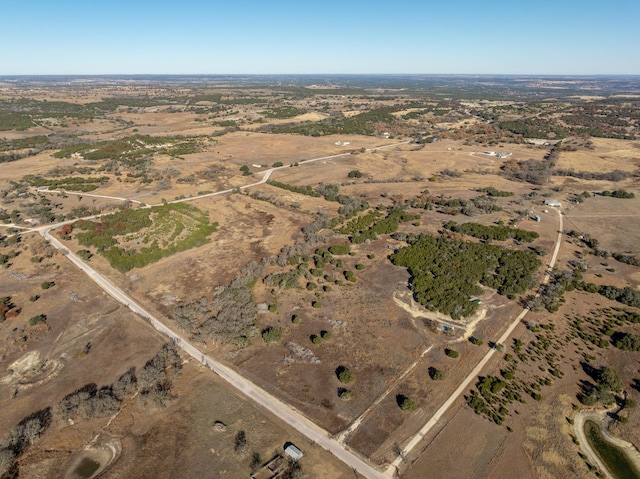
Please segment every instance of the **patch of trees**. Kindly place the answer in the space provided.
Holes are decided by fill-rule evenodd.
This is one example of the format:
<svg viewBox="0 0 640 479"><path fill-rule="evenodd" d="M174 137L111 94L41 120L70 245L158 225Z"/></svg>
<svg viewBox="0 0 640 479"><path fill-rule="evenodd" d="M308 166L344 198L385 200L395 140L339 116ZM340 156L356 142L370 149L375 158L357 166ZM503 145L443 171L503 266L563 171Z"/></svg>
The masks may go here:
<svg viewBox="0 0 640 479"><path fill-rule="evenodd" d="M445 355L451 358L457 359L460 356L458 351L448 348L446 348L445 351Z"/></svg>
<svg viewBox="0 0 640 479"><path fill-rule="evenodd" d="M502 210L493 197L486 195L473 198L468 201L460 198L454 198L446 197L442 194L440 195L431 195L428 190L424 190L416 199L409 201L409 206L431 210L435 208L440 212L444 214L453 215L463 214L467 216L473 216L477 214L484 214Z"/></svg>
<svg viewBox="0 0 640 479"><path fill-rule="evenodd" d="M609 172L600 172L578 171L571 169L564 169L559 168L553 169L552 174L555 176L565 176L578 178L588 180L597 180L618 182L631 177L640 175L638 171L635 172L616 170Z"/></svg>
<svg viewBox="0 0 640 479"><path fill-rule="evenodd" d="M472 390L470 395L465 397L468 406L473 409L476 414L485 416L494 422L499 425L503 423L508 412L505 406L500 406L502 401L507 383L498 377L490 376L485 377L479 377L476 386L477 390Z"/></svg>
<svg viewBox="0 0 640 479"><path fill-rule="evenodd" d="M141 399L151 398L160 405L165 404L173 381L179 373L182 364L174 343L166 343L152 359L147 362L140 375L140 379L137 378L133 367L120 376L115 383L98 388L95 383L90 383L63 397L54 408L48 407L30 414L22 420L0 440L0 477L18 477L18 460L21 454L42 435L51 424L55 413L65 420L82 418L87 419L113 415L121 408L122 402L131 397L140 386Z"/></svg>
<svg viewBox="0 0 640 479"><path fill-rule="evenodd" d="M5 478L19 477L17 462L19 458L31 444L32 444L46 431L51 424L53 419L51 408L47 407L28 415L24 418L12 429L6 433L0 442L0 477Z"/></svg>
<svg viewBox="0 0 640 479"><path fill-rule="evenodd" d="M526 182L537 185L547 184L552 174L552 170L556 163L546 160L538 160L530 159L522 161L510 160L504 163L501 169L503 175L512 180Z"/></svg>
<svg viewBox="0 0 640 479"><path fill-rule="evenodd" d="M46 179L36 175L27 175L21 180L32 186L38 187L57 188L73 191L89 192L98 188L98 185L103 185L109 181L109 178L105 176L99 177L69 177L57 179Z"/></svg>
<svg viewBox="0 0 640 479"><path fill-rule="evenodd" d="M396 396L396 401L399 407L404 411L414 411L417 407L416 402L404 395L400 394Z"/></svg>
<svg viewBox="0 0 640 479"><path fill-rule="evenodd" d="M29 128L34 125L32 119L29 115L5 110L0 108L0 131L14 130L23 131Z"/></svg>
<svg viewBox="0 0 640 479"><path fill-rule="evenodd" d="M364 176L362 172L361 171L356 169L357 170L352 170L347 174L348 178L361 178Z"/></svg>
<svg viewBox="0 0 640 479"><path fill-rule="evenodd" d="M360 212L365 210L369 207L368 203L364 200L359 198L354 198L342 195L338 198L338 202L342 205L338 210L339 214L346 217L350 217Z"/></svg>
<svg viewBox="0 0 640 479"><path fill-rule="evenodd" d="M344 225L338 229L338 232L342 234L353 235L351 236L358 234L369 227L370 225L374 223L376 219L382 216L381 212L376 210L372 210L364 215L354 218L349 221Z"/></svg>
<svg viewBox="0 0 640 479"><path fill-rule="evenodd" d="M199 152L200 147L199 140L195 138L183 137L153 137L145 135L134 135L129 137L114 140L104 141L93 144L79 144L62 149L53 155L57 158L68 158L75 153L79 153L87 160L114 160L129 167L134 166L136 160L155 153L161 153L176 157L187 154Z"/></svg>
<svg viewBox="0 0 640 479"><path fill-rule="evenodd" d="M227 286L218 287L212 300L208 301L205 297L175 307L172 316L178 325L190 334L191 338L198 339L211 338L225 341L236 340L245 345L253 334L259 334L257 330L253 332L257 315L257 309L253 301L249 287L264 273L265 264L250 262L240 272L238 276Z"/></svg>
<svg viewBox="0 0 640 479"><path fill-rule="evenodd" d="M155 356L147 362L141 371L138 381L140 392L139 398L143 401L152 400L158 405L163 406L172 399L171 390L174 381L179 375L182 365L182 361L179 355L175 343L170 342L165 344Z"/></svg>
<svg viewBox="0 0 640 479"><path fill-rule="evenodd" d="M330 118L317 122L312 123L308 122L297 124L271 125L263 127L263 131L280 134L284 133L297 134L316 137L333 134L349 134L366 135L370 136L387 129L397 123L397 119L391 114L392 109L384 107L365 112L348 118Z"/></svg>
<svg viewBox="0 0 640 479"><path fill-rule="evenodd" d="M626 254L618 253L612 253L612 257L616 260L622 263L627 264L634 266L640 266L640 258L639 258L635 256Z"/></svg>
<svg viewBox="0 0 640 479"><path fill-rule="evenodd" d="M472 222L468 223L458 224L452 220L443 225L445 229L462 234L475 237L487 241L505 241L509 238L519 242L530 242L538 238L539 233L505 226L491 225L488 226Z"/></svg>
<svg viewBox="0 0 640 479"><path fill-rule="evenodd" d="M351 250L349 245L347 244L343 244L345 245L334 245L328 248L329 252L334 255L344 255L349 254Z"/></svg>
<svg viewBox="0 0 640 479"><path fill-rule="evenodd" d="M612 335L611 339L614 346L622 350L627 351L633 351L637 352L640 351L640 335L630 333L622 332L617 332Z"/></svg>
<svg viewBox="0 0 640 479"><path fill-rule="evenodd" d="M296 193L314 197L321 197L321 194L315 191L312 187L308 185L302 186L297 186L284 183L273 180L268 180L266 184Z"/></svg>
<svg viewBox="0 0 640 479"><path fill-rule="evenodd" d="M490 186L488 187L479 188L477 191L481 192L485 192L488 196L495 197L509 197L514 195L514 193L509 191L501 191L494 187Z"/></svg>
<svg viewBox="0 0 640 479"><path fill-rule="evenodd" d="M215 314L207 318L201 325L201 331L211 338L222 338L244 334L248 334L248 330L255 324L257 313L256 305L253 302L250 291L246 284L235 284L235 281L228 286L221 289L215 296L212 302L212 308Z"/></svg>
<svg viewBox="0 0 640 479"><path fill-rule="evenodd" d="M579 401L586 406L593 406L599 402L605 404L613 404L615 401L615 393L622 391L622 383L616 371L612 368L607 366L603 366L598 369L594 369L588 365L585 365L586 370L595 381L595 384L587 382L583 385L583 390L578 396Z"/></svg>
<svg viewBox="0 0 640 479"><path fill-rule="evenodd" d="M637 290L628 286L623 288L611 285L599 285L582 281L577 281L575 285L576 289L587 292L593 293L597 293L611 300L617 301L628 306L636 307L640 307L640 291Z"/></svg>
<svg viewBox="0 0 640 479"><path fill-rule="evenodd" d="M562 116L561 119L565 124L569 125L573 134L587 135L594 137L625 139L634 139L634 136L627 133L626 127L630 126L629 122L615 114L607 114L601 111L590 110L592 111L579 112Z"/></svg>
<svg viewBox="0 0 640 479"><path fill-rule="evenodd" d="M411 275L411 288L417 301L428 309L434 311L439 311L456 319L474 314L478 305L469 299L483 293L479 283L497 290L499 294L510 295L522 293L532 285L533 275L540 265L536 255L530 251L514 251L499 246L459 241L442 236L436 237L422 235L416 238L409 239L409 246L402 248L391 256L391 260L395 265L407 267Z"/></svg>
<svg viewBox="0 0 640 479"><path fill-rule="evenodd" d="M171 398L170 391L174 380L179 374L181 367L181 361L174 343L166 343L145 365L137 378L134 368L129 368L115 383L98 388L95 383L90 383L67 395L59 402L55 409L62 419L74 419L81 417L86 419L110 416L114 414L121 408L122 402L139 389L141 401L153 400L156 404L163 406Z"/></svg>
<svg viewBox="0 0 640 479"><path fill-rule="evenodd" d="M355 396L354 392L345 388L339 388L337 393L339 398L345 401L349 401L353 399Z"/></svg>
<svg viewBox="0 0 640 479"><path fill-rule="evenodd" d="M18 256L20 254L16 251L14 250L10 250L7 254L0 254L0 267L6 269L10 267L11 263L8 261Z"/></svg>
<svg viewBox="0 0 640 479"><path fill-rule="evenodd" d="M299 286L299 277L304 274L305 269L302 263L298 267L286 272L277 272L270 274L264 278L263 282L268 286L274 287L278 287L281 289L291 289Z"/></svg>
<svg viewBox="0 0 640 479"><path fill-rule="evenodd" d="M419 219L419 215L412 215L401 209L397 208L390 208L384 218L380 218L381 214L378 212L373 212L357 219L355 222L350 222L338 231L342 232L349 231L351 234L350 241L355 244L363 243L368 240L375 240L379 235L392 233L398 230L399 223Z"/></svg>
<svg viewBox="0 0 640 479"><path fill-rule="evenodd" d="M355 381L355 376L352 371L344 366L339 366L336 370L336 375L338 379L341 383L347 384L352 382Z"/></svg>
<svg viewBox="0 0 640 479"><path fill-rule="evenodd" d="M6 313L16 306L11 302L11 297L9 296L3 296L5 297L0 297L0 323L5 321L6 317Z"/></svg>
<svg viewBox="0 0 640 479"><path fill-rule="evenodd" d="M586 233L582 233L575 230L571 230L567 232L567 236L578 239L583 244L591 249L591 253L599 257L608 258L613 257L616 261L634 266L640 266L640 258L633 255L613 252L606 250L602 250L598 248L599 242L597 239Z"/></svg>
<svg viewBox="0 0 640 479"><path fill-rule="evenodd" d="M304 114L306 110L304 110L290 106L284 106L280 107L272 108L259 113L263 115L267 118L283 119L290 118Z"/></svg>
<svg viewBox="0 0 640 479"><path fill-rule="evenodd" d="M40 314L32 317L28 321L30 326L35 326L39 324L40 323L46 323L48 317L44 314Z"/></svg>
<svg viewBox="0 0 640 479"><path fill-rule="evenodd" d="M632 192L628 192L624 190L620 189L621 190L616 190L610 191L606 190L599 194L602 195L600 196L626 199L630 199L635 198L635 194Z"/></svg>
<svg viewBox="0 0 640 479"><path fill-rule="evenodd" d="M499 122L500 128L522 136L526 138L544 138L548 139L557 138L566 138L570 134L569 130L563 127L559 124L546 118L531 117L515 120Z"/></svg>
<svg viewBox="0 0 640 479"><path fill-rule="evenodd" d="M445 178L459 178L463 176L463 173L458 170L445 169L440 172L440 176L441 176Z"/></svg>
<svg viewBox="0 0 640 479"><path fill-rule="evenodd" d="M262 336L263 340L267 343L274 343L280 341L282 337L282 328L277 328L269 327L262 331Z"/></svg>
<svg viewBox="0 0 640 479"><path fill-rule="evenodd" d="M278 255L266 259L259 263L249 262L228 286L217 288L214 296L211 301L204 297L175 307L172 316L177 323L195 339L208 338L226 341L235 340L240 347L246 345L251 337L260 332L255 327L257 309L252 299L250 288L254 282L264 274L268 264L274 264L283 267L288 265L296 267L292 270L276 272L264 277L264 283L270 286L289 287L297 287L299 277L308 274L307 256L311 247L316 244L325 240L319 231L330 226L330 222L326 216L320 214L313 222L301 229L306 240L297 244L284 246ZM341 260L331 258L329 251L316 250L316 255L342 269ZM341 245L335 251L340 251L346 247L346 255L350 250L349 245Z"/></svg>

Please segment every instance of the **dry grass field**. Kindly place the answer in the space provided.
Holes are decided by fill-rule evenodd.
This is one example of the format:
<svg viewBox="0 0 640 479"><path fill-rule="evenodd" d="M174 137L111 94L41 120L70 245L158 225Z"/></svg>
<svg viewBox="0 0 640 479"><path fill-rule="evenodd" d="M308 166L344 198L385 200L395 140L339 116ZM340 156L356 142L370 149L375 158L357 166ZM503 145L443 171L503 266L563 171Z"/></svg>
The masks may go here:
<svg viewBox="0 0 640 479"><path fill-rule="evenodd" d="M68 88L0 89L0 101L34 100L35 123L25 129L0 131L3 159L0 163L1 213L4 221L26 229L87 216L186 200L219 226L205 240L140 267L117 271L99 245L82 243L78 227L52 231L73 252L87 250L93 268L170 327L191 338L202 351L233 368L337 437L355 421L360 425L344 437L344 444L376 465L387 466L477 364L529 300L546 271L559 229L555 209L544 206L544 199L561 200L565 232L573 230L598 240L599 250L640 256L639 183L640 150L636 139L589 138L593 147L561 150L544 183L515 181L508 168L546 165L553 145L534 146L498 127L500 116L478 115L517 104L513 102L464 102L324 92L237 88L228 84L217 89L140 86ZM589 369L609 365L616 370L630 399L639 400L637 354L576 338L575 317L600 318L617 308L639 311L595 293L566 291L557 311L535 310L526 317L537 326L518 325L504 350L487 364L480 376L498 376L513 367L524 402L504 403L503 423L477 415L462 396L399 466L400 477L594 477L572 439L570 422ZM69 477L87 445L98 457L114 450L115 458L100 477L249 477L252 468L269 460L290 440L306 452L301 464L308 478L348 478L355 474L337 459L232 391L211 372L185 358L164 405L134 396L125 400L116 416L63 418L56 412L47 430L17 457L19 477ZM0 297L9 297L14 310L0 325L1 430L8 431L33 412L52 407L86 384L111 385L133 365L140 372L165 342L151 327L108 296L35 232L23 233L17 243L12 226L0 225L0 254L7 264L0 271ZM541 264L525 292L507 296L483 285L477 314L459 321L412 301L408 269L391 264L390 255L407 244L406 239L420 233L538 253ZM640 290L639 267L596 255L580 238L564 235L555 270L571 273L579 262L584 282ZM223 315L216 299L243 278L255 319L233 337L203 333L179 323L177 311L201 301L209 308L198 327ZM385 215L395 207L412 217L397 224L398 236L383 232L351 245L347 254L329 253L329 247L351 242L339 229L373 214ZM443 229L448 221L497 227L511 225L540 235L531 243L474 238ZM175 215L170 231L115 235L121 247L139 251L181 236L183 225ZM611 428L616 435L639 444L637 407ZM618 181L559 176L552 168L599 174L620 170L628 173ZM535 354L542 339L554 342L553 368ZM74 114L51 111L46 101L91 109ZM638 196L630 199L579 194L622 189ZM340 368L348 368L355 380L341 383ZM404 396L415 402L410 411L400 408ZM246 435L246 444L233 448L240 431ZM46 134L47 148L32 142ZM446 348L456 349L459 358L447 357ZM270 181L241 190L268 175ZM230 189L228 194L189 199ZM478 389L479 377L463 395ZM93 234L105 226L96 218ZM486 151L510 153L503 159ZM624 328L639 335L636 324ZM553 330L535 329L543 323Z"/></svg>

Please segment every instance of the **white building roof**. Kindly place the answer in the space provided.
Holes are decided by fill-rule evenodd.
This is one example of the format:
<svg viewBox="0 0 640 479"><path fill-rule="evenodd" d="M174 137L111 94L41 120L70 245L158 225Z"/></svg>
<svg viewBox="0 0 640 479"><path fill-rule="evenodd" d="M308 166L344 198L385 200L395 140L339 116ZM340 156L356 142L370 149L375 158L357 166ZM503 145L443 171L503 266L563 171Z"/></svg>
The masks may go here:
<svg viewBox="0 0 640 479"><path fill-rule="evenodd" d="M292 444L289 444L285 449L285 453L295 461L296 461L302 457L303 455L302 451Z"/></svg>

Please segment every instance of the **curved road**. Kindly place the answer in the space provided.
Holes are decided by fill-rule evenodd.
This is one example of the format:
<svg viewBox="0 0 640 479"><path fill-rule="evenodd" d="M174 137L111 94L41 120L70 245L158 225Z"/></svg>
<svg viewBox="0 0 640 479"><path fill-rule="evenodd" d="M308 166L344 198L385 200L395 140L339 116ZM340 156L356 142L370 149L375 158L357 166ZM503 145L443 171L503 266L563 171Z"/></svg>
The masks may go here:
<svg viewBox="0 0 640 479"><path fill-rule="evenodd" d="M34 228L30 231L37 231L53 246L57 249L107 293L149 322L157 330L174 341L184 351L195 359L208 367L241 393L266 409L305 436L330 452L357 472L368 478L382 479L386 477L384 473L376 469L330 436L329 433L315 424L294 408L284 403L251 382L229 367L207 356L177 333L167 326L73 253L51 234L50 230L78 220L72 220L66 222ZM169 202L176 203L231 193L237 189L245 189L265 183L275 169L288 168L288 166L267 169L260 181L241 187ZM348 156L352 153L344 153L304 161L300 164ZM369 149L366 151L373 151L410 143L408 141ZM101 215L96 215L85 219L94 218Z"/></svg>
<svg viewBox="0 0 640 479"><path fill-rule="evenodd" d="M251 382L229 367L207 356L177 333L148 312L140 305L79 258L50 233L51 229L76 220L31 229L30 231L37 231L53 246L59 250L74 264L85 273L99 286L110 295L149 322L154 328L174 341L185 352L208 367L241 393L272 413L302 434L330 452L354 470L368 478L379 479L394 477L397 467L403 459L436 424L491 358L495 354L495 350L490 350L439 409L412 439L405 446L402 453L386 471L382 472L371 466L368 462L352 452L337 440L331 437L329 433L315 424L294 408L284 403ZM213 193L173 201L169 203L185 202L230 193L239 189L245 189L265 183L274 171L288 166L267 169L261 180L252 184ZM561 242L563 223L561 214L558 209L559 223L559 230L554 252L542 285L549 281L551 271L556 261ZM525 309L520 313L497 342L504 343L529 310ZM353 153L343 153L304 161L299 164L349 156ZM409 141L367 149L368 152L410 143Z"/></svg>

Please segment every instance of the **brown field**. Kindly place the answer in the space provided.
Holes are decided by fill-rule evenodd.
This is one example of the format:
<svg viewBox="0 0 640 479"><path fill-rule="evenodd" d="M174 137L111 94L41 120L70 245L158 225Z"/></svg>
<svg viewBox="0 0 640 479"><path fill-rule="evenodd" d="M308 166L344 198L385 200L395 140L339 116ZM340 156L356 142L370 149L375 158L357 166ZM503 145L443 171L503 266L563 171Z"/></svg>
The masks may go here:
<svg viewBox="0 0 640 479"><path fill-rule="evenodd" d="M342 204L262 184L236 192L191 201L220 226L207 243L124 273L117 272L100 253L91 258L91 266L173 328L174 307L204 297L211 300L219 287L228 285L249 262L266 262L265 273L249 286L253 302L261 306L252 337L244 348L234 341L206 339L198 346L336 435L365 413L361 423L345 440L346 445L379 466L393 462L401 448L437 410L522 309L520 304L486 288L478 318L457 322L453 335L442 333L439 316L407 300L409 272L390 263L388 255L405 244L386 235L366 243L351 245L351 255L341 255L342 267L326 264L320 277L299 279L298 288L280 289L263 283L266 274L292 270L267 261L286 247L306 240L302 230L320 214L335 218ZM22 227L37 224L33 207L51 201L54 214L65 214L81 205L104 213L119 209L129 200L152 204L254 184L277 162L293 166L275 170L270 179L296 186L340 185L340 194L367 201L371 207L402 206L420 218L400 225L401 232L437 234L447 220L491 224L511 221L541 236L532 245L547 251L542 264L548 263L558 230L555 211L542 205L546 197L563 201L564 230L578 230L600 240L600 249L640 255L640 190L637 176L616 183L555 176L545 186L514 182L499 174L504 161L543 160L550 147L446 139L423 145L408 143L370 152L366 149L408 141L406 124L386 139L380 124L377 135L343 134L312 136L262 133L257 128L343 116L352 118L373 106L397 106L396 118L417 109L403 108L404 99L354 104L355 98L329 94L321 111L313 96L287 102L308 112L295 118L264 118L265 104L239 104L208 114L196 110L215 103L207 102L119 108L93 120L52 121L29 130L0 132L0 137L11 141L41 134L73 134L84 142L122 138L134 135L200 136L198 152L174 157L162 152L150 153L146 179L100 169L107 161L90 161L77 156L57 160L50 149L0 165L3 211L21 210ZM230 391L214 374L187 360L166 407L146 406L136 399L127 402L115 419L90 419L69 423L56 416L49 430L20 457L20 477L61 477L95 437L95 449L119 443L120 455L101 477L242 477L248 477L254 452L263 464L291 440L304 450L303 468L310 478L354 478L349 468L287 426ZM28 233L18 245L1 247L0 253L20 252L0 274L0 296L9 296L22 312L0 324L2 390L0 428L9 430L33 411L57 404L61 398L88 383L110 384L132 365L140 370L162 345L164 339L127 309L115 302L34 233ZM401 477L591 477L571 438L570 419L585 372L580 364L590 355L595 366L609 364L616 368L631 398L639 398L637 354L569 341L557 345L563 377L542 388L542 401L527 398L499 425L474 414L461 397L400 466ZM561 153L557 167L593 172L636 171L640 163L638 142L593 138L594 149ZM640 288L639 268L588 254L579 241L564 237L556 268L563 270L580 255L588 267L585 281ZM422 193L469 201L488 185L514 194L495 199L501 210L469 217L407 206ZM602 308L622 306L598 295L572 291L558 312L531 312L527 319L555 324L558 343L570 333L570 318ZM54 178L54 167L68 175L108 175L109 181L91 193L63 194L16 186L26 174ZM33 89L31 98L89 103L110 96L108 88L63 90ZM410 124L435 134L443 128L460 131L480 120L458 112L446 117L426 115ZM640 411L633 409L626 424L615 424L614 433L639 445ZM576 193L625 188L639 196L631 200L590 196L581 204L572 203ZM120 96L185 94L179 90L120 87ZM311 250L347 242L344 236L325 228ZM521 365L519 381L535 381L543 367L533 362ZM259 333L269 328L282 328L282 340L266 345ZM481 374L499 375L506 361L497 354ZM356 381L346 386L339 382L335 370L344 365L354 373ZM234 452L234 436L245 430L249 448L241 454ZM538 337L521 324L512 335L528 344ZM399 394L414 399L416 411L402 411L398 405ZM263 90L230 91L226 95L269 97ZM235 120L240 131L228 131L214 122ZM486 150L512 153L508 160L481 154ZM73 235L65 243L73 252L84 248ZM444 381L431 380L430 367L446 372ZM29 326L28 319L46 313L46 324ZM349 402L337 397L342 386L355 393ZM452 360L443 354L446 347L456 348L461 358ZM332 337L314 345L312 337L328 330ZM1 89L0 98L19 97L12 89ZM215 420L227 424L224 433L213 429ZM345 281L346 269L355 272L356 282ZM472 335L485 341L480 347L466 340ZM42 281L56 281L53 288L41 290ZM359 179L347 176L353 169L363 173ZM307 160L348 153L307 164ZM544 274L544 265L535 276L538 283ZM507 247L527 248L508 240ZM251 174L242 176L243 164Z"/></svg>
<svg viewBox="0 0 640 479"><path fill-rule="evenodd" d="M574 152L563 152L560 160L557 165L558 168L572 168L579 171L598 172L607 172L615 170L631 171L636 170L640 167L640 144L632 141L600 138L592 139L594 150L587 150L581 149Z"/></svg>
<svg viewBox="0 0 640 479"><path fill-rule="evenodd" d="M216 469L221 477L248 477L252 455L257 452L263 462L282 450L282 446L287 440L296 443L309 458L307 472L314 478L326 473L338 478L351 477L348 469L325 452L239 397L209 371L188 361L173 388L174 400L165 408L145 406L134 399L126 404L114 421L107 418L68 423L56 417L37 449L28 451L20 460L21 477L62 477L73 458L98 435L103 442L115 437L122 442L122 454L103 477L174 477L179 472L190 477L201 477ZM0 428L6 432L31 412L57 404L63 396L90 382L100 385L111 383L129 367L134 366L139 370L163 343L163 338L141 320L89 282L57 253L37 266L29 261L29 251L47 252L39 236L25 237L24 250L9 270L4 270L0 295L11 295L12 301L23 309L16 318L8 319L0 327L4 348L2 356L2 388L9 394L3 394L0 404L5 412L0 421ZM233 438L241 429L247 433L248 451L240 455L233 451ZM46 325L29 326L26 319L42 311L47 311ZM39 284L46 279L56 281L53 288L42 292ZM223 421L227 426L225 433L213 430L214 421ZM36 302L28 302L28 295L41 294ZM82 352L89 342L91 346L88 355Z"/></svg>

